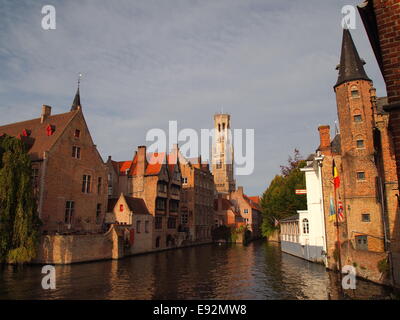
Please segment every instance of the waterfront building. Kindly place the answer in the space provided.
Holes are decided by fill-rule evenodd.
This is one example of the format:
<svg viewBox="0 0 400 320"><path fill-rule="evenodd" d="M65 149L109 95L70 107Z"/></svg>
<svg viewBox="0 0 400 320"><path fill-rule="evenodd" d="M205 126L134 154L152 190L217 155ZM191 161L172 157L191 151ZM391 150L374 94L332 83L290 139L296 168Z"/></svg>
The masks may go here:
<svg viewBox="0 0 400 320"><path fill-rule="evenodd" d="M209 168L209 164L201 162L201 157L190 159L186 159L179 150L179 162L182 175L181 213L180 216L180 228L189 231L191 241L200 242L208 242L212 240L211 233L214 222L214 197L215 191L214 178Z"/></svg>
<svg viewBox="0 0 400 320"><path fill-rule="evenodd" d="M214 201L215 220L214 227L226 226L233 228L237 228L245 224L245 219L241 216L240 212L240 208L231 201L224 196L223 194L219 193L217 197Z"/></svg>
<svg viewBox="0 0 400 320"><path fill-rule="evenodd" d="M307 210L298 210L297 214L288 218L281 220L280 224L281 234L281 247L282 251L310 261L323 263L326 264L326 248L325 225L325 221L323 203L322 176L322 170L321 166L323 158L318 152L309 156L305 167L299 170L305 173L307 195Z"/></svg>
<svg viewBox="0 0 400 320"><path fill-rule="evenodd" d="M212 171L217 192L227 194L235 190L234 169L234 161L232 139L230 115L228 114L214 114L214 139L212 159Z"/></svg>
<svg viewBox="0 0 400 320"><path fill-rule="evenodd" d="M107 169L94 143L84 117L80 100L80 93L78 88L70 111L65 113L52 115L50 106L43 105L40 117L36 119L0 126L0 133L20 138L27 147L32 163L32 172L34 192L37 199L39 217L43 224L41 228L44 234L91 233L97 233L102 232L105 213L107 206Z"/></svg>
<svg viewBox="0 0 400 320"><path fill-rule="evenodd" d="M154 218L152 237L153 249L161 249L173 247L180 245L182 241L188 239L188 233L178 229L178 225L180 213L181 184L182 185L177 146L172 150L170 154L162 153L146 153L146 146L139 146L137 151L134 156L132 161L114 162L110 157L107 163L111 173L108 178L109 192L110 196L122 193L127 196L143 199L150 213Z"/></svg>
<svg viewBox="0 0 400 320"><path fill-rule="evenodd" d="M400 0L373 1L367 0L358 6L360 15L362 19L385 82L387 91L388 100L383 103L383 110L389 114L388 124L387 125L393 140L394 147L392 151L396 159L397 177L397 181L400 182L400 132L398 129L400 125L400 83L399 79L400 69L398 58L400 54L400 42L399 7ZM400 223L399 214L389 216L389 232L390 243L388 243L388 249L392 258L392 271L395 285L400 286ZM391 198L390 202L393 202ZM396 196L397 194L391 196Z"/></svg>
<svg viewBox="0 0 400 320"><path fill-rule="evenodd" d="M108 208L106 218L106 224L116 224L120 226L124 226L127 228L123 228L125 244L124 246L125 250L124 255L142 253L151 251L153 247L153 241L152 237L154 218L150 213L143 199L126 196L121 194L119 198L110 198L108 201Z"/></svg>
<svg viewBox="0 0 400 320"><path fill-rule="evenodd" d="M397 198L398 190L392 186L397 184L397 178L393 144L388 128L387 114L382 109L383 99L377 99L372 82L366 74L363 66L365 63L359 56L349 31L345 28L343 37L338 80L334 87L336 96L340 135L337 131L334 138L331 142L329 125L319 127L320 145L318 149L324 157L322 164L322 181L327 240L327 262L329 268L337 268L340 262L344 265L356 266L358 275L373 281L387 283L391 277L391 271L384 266L390 264L390 257L387 253L395 230L393 222L397 216ZM334 214L340 207L343 211L344 219L337 224L329 219L332 198L336 198ZM335 189L333 183L333 162L336 167L341 181L335 197Z"/></svg>
<svg viewBox="0 0 400 320"><path fill-rule="evenodd" d="M239 186L237 190L230 193L229 199L234 205L238 210L243 220L249 231L251 231L251 236L253 239L261 237L262 213L261 208L259 204L259 197L249 197L243 193L243 186Z"/></svg>

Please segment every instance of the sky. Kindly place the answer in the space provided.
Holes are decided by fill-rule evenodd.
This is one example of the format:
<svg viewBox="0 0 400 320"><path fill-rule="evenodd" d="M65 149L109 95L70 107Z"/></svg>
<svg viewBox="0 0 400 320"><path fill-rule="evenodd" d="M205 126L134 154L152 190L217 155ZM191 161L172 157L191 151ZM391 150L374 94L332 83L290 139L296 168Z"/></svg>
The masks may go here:
<svg viewBox="0 0 400 320"><path fill-rule="evenodd" d="M261 195L296 147L305 158L319 146L318 125L329 124L333 130L337 112L333 86L337 79L336 66L339 62L342 36L341 10L344 5L358 5L362 0L331 1L311 0L126 0L56 1L0 0L0 125L39 117L43 103L52 106L52 114L69 112L76 89L79 71L83 74L80 87L82 108L94 141L104 161L110 154L115 161L131 160L138 145L145 145L146 132L154 128L168 129L168 120L178 120L178 130L212 128L214 114L222 111L231 115L232 129L255 129L255 166L252 175L236 176L237 184L243 186L247 195ZM360 56L367 62L365 69L377 89L377 96L386 96L384 83L360 18L357 12L356 29L351 31ZM56 10L56 30L45 30L40 26L44 16L41 12L43 5L53 5Z"/></svg>

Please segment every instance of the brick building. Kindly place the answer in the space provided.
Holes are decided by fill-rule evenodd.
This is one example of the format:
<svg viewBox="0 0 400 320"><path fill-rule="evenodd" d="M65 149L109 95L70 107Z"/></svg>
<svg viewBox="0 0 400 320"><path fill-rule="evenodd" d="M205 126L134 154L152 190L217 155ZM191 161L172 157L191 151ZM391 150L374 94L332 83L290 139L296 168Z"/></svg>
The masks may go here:
<svg viewBox="0 0 400 320"><path fill-rule="evenodd" d="M375 90L363 67L365 63L359 56L349 31L345 29L343 33L343 39L340 63L337 68L339 72L338 80L334 87L337 103L337 107L340 131L331 142L329 126L319 126L320 143L319 150L324 157L322 164L322 183L324 198L324 208L326 225L328 266L335 269L338 264L338 253L340 248L342 265L352 265L357 267L357 272L359 276L378 282L387 282L388 273L385 280L377 266L387 258L388 245L390 241L390 230L389 221L397 215L393 186L397 181L395 173L395 163L391 139L387 129L387 116L382 109L382 103L385 99L376 99ZM345 219L337 225L329 219L333 198L337 206L343 206ZM334 160L341 181L340 186L335 195L332 170ZM338 248L338 237L341 244Z"/></svg>
<svg viewBox="0 0 400 320"><path fill-rule="evenodd" d="M92 139L83 114L80 99L79 87L70 111L62 114L52 115L50 106L43 105L40 117L35 119L6 125L0 126L0 133L18 137L27 145L32 163L33 173L33 182L38 205L38 215L43 223L42 232L49 234L57 233L98 232L102 231L107 202L107 169Z"/></svg>
<svg viewBox="0 0 400 320"><path fill-rule="evenodd" d="M243 187L239 186L237 190L230 193L229 199L234 205L239 210L240 214L248 228L252 233L252 238L260 238L261 236L262 214L262 210L260 206L258 197L249 197L243 193Z"/></svg>
<svg viewBox="0 0 400 320"><path fill-rule="evenodd" d="M214 178L209 168L209 163L202 163L201 158L187 159L179 152L179 162L182 175L181 213L181 220L180 222L181 228L189 230L192 241L212 241L211 230L214 224L214 197L215 191Z"/></svg>
<svg viewBox="0 0 400 320"><path fill-rule="evenodd" d="M386 86L388 99L383 108L389 115L389 129L394 145L394 154L396 159L397 177L397 181L400 181L400 80L400 17L400 0L369 0L363 2L358 8L379 66L384 78ZM399 214L389 217L390 241L390 251L392 256L393 264L392 269L395 285L400 286L400 227ZM398 201L394 206L398 206ZM398 192L396 194L391 196L396 196Z"/></svg>
<svg viewBox="0 0 400 320"><path fill-rule="evenodd" d="M122 194L117 198L111 198L108 202L108 208L106 218L106 223L111 224L116 224L121 227L126 226L123 230L124 231L125 249L124 255L142 253L152 251L153 247L153 241L152 237L153 227L153 217L148 210L143 199L126 196Z"/></svg>
<svg viewBox="0 0 400 320"><path fill-rule="evenodd" d="M107 165L111 173L108 177L108 192L111 197L122 193L127 196L143 199L150 213L154 217L153 230L153 249L160 249L172 247L179 245L182 241L182 237L186 238L186 235L178 231L178 226L180 211L180 201L182 181L177 149L174 149L170 154L162 153L146 153L146 146L139 146L137 151L132 161L115 162L109 158Z"/></svg>
<svg viewBox="0 0 400 320"><path fill-rule="evenodd" d="M214 200L215 222L215 227L224 226L236 228L245 225L245 219L241 216L239 207L236 205L222 194L218 194L217 198Z"/></svg>

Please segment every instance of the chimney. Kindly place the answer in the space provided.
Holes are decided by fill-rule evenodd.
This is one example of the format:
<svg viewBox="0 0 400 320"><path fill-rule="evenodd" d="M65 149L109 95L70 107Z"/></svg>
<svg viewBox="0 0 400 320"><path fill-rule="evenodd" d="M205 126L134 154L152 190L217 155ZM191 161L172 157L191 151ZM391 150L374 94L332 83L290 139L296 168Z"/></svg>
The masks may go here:
<svg viewBox="0 0 400 320"><path fill-rule="evenodd" d="M330 151L330 142L331 144L330 135L330 126L328 125L321 125L323 126L319 126L318 129L320 137L320 145L318 149L318 150L323 151Z"/></svg>
<svg viewBox="0 0 400 320"><path fill-rule="evenodd" d="M51 114L51 107L52 106L42 105L41 116L41 123L43 123Z"/></svg>
<svg viewBox="0 0 400 320"><path fill-rule="evenodd" d="M137 156L137 175L144 175L146 166L146 146L140 146L138 147Z"/></svg>

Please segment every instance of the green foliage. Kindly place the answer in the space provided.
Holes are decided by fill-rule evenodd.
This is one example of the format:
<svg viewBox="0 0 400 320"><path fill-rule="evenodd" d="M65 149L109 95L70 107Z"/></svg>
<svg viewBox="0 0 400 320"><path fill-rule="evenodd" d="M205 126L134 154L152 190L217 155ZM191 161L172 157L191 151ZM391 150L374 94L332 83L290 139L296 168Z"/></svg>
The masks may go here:
<svg viewBox="0 0 400 320"><path fill-rule="evenodd" d="M281 175L276 175L263 195L261 199L261 204L263 211L263 218L262 231L264 236L269 236L280 227L275 227L275 219L279 220L296 214L298 210L304 210L307 206L307 200L305 195L295 195L295 189L305 189L305 174L299 170L306 165L306 162L301 159L299 151L295 148L293 157L289 157L287 166L281 166Z"/></svg>
<svg viewBox="0 0 400 320"><path fill-rule="evenodd" d="M379 272L384 273L388 273L389 271L389 263L387 258L385 258L383 259L379 261L378 261L377 265Z"/></svg>
<svg viewBox="0 0 400 320"><path fill-rule="evenodd" d="M35 257L37 244L39 240L39 230L40 222L36 213L36 204L33 193L31 178L32 174L31 163L30 159L21 140L6 135L0 136L0 262L17 263L29 262Z"/></svg>

